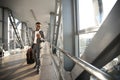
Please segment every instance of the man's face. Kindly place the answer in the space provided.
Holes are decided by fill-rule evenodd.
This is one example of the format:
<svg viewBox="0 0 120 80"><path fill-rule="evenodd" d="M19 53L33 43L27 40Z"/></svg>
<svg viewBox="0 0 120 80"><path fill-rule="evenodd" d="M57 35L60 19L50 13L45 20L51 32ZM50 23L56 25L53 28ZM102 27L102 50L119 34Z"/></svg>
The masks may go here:
<svg viewBox="0 0 120 80"><path fill-rule="evenodd" d="M40 24L36 24L36 29L39 30L41 25Z"/></svg>
<svg viewBox="0 0 120 80"><path fill-rule="evenodd" d="M36 30L39 30L41 28L38 26L36 26Z"/></svg>
<svg viewBox="0 0 120 80"><path fill-rule="evenodd" d="M41 24L36 24L36 26L41 26Z"/></svg>

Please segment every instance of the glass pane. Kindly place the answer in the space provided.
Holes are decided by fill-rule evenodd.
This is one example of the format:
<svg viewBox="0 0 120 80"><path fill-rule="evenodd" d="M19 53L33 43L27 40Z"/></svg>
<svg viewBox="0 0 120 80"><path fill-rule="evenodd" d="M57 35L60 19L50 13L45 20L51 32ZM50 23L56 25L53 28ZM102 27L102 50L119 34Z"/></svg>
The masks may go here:
<svg viewBox="0 0 120 80"><path fill-rule="evenodd" d="M79 17L80 22L79 20L80 25L78 26L80 26L80 30L85 29L89 27L96 26L95 19L94 15L93 4L92 0L80 0L78 1L79 3L79 11L78 9L79 13L78 15Z"/></svg>
<svg viewBox="0 0 120 80"><path fill-rule="evenodd" d="M98 4L97 2L93 4L93 0L78 0L78 3L80 4L77 5L78 9L78 16L77 14L78 20L77 18L78 22L77 20L78 24L77 25L79 28L79 32L83 32L81 33L83 34L79 33L79 45L80 53L84 53L85 50L88 45L91 41L97 31L96 32L92 32L91 28L93 28L93 29L97 27L100 27L101 23L97 23L96 20L96 16L101 17L101 21L103 22L103 21L107 16L115 4L117 0L110 0L108 4L108 0L100 0L102 1L101 5L102 3L102 6L98 6L100 8L95 8L96 9L103 8L103 12L101 14L103 16L97 15L96 15L94 11L95 11L94 8L96 4L97 6ZM89 33L86 33L86 30L89 30ZM100 13L99 11L98 14L100 14ZM98 11L100 10L95 10ZM100 26L97 26L98 25Z"/></svg>
<svg viewBox="0 0 120 80"><path fill-rule="evenodd" d="M96 32L91 33L83 34L79 35L79 39L80 45L79 43L80 47L80 53L84 53L84 51L89 43L90 43L92 39Z"/></svg>
<svg viewBox="0 0 120 80"><path fill-rule="evenodd" d="M103 20L101 21L105 21L104 20L107 16L115 4L117 0L108 0L110 1L106 0L102 0L103 6ZM108 4L108 2L109 2L109 3Z"/></svg>

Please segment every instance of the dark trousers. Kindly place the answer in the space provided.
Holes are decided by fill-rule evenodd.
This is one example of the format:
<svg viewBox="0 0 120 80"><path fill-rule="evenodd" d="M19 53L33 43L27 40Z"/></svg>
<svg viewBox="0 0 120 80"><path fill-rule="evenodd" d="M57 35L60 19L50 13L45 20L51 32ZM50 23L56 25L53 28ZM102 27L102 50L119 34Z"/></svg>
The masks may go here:
<svg viewBox="0 0 120 80"><path fill-rule="evenodd" d="M33 50L32 50L34 54L35 61L35 65L38 66L40 66L40 48L38 44L33 44Z"/></svg>

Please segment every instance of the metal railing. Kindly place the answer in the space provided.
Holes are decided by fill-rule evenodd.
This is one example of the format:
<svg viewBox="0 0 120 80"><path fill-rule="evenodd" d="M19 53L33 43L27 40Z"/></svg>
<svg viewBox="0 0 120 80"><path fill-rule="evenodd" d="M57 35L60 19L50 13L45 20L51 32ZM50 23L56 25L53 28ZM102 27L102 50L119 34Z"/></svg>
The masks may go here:
<svg viewBox="0 0 120 80"><path fill-rule="evenodd" d="M54 45L51 44L52 46L61 52L72 60L77 64L87 71L87 72L91 74L100 80L114 80L116 79L112 79L114 78L112 77L106 73L96 67L85 61L81 59L79 59L71 55L69 55L71 54L59 48Z"/></svg>
<svg viewBox="0 0 120 80"><path fill-rule="evenodd" d="M53 42L51 42L55 45L57 45L58 38L60 23L61 25L61 1L60 0L56 0L56 12L55 10L56 17L54 21L54 27L53 38ZM58 21L57 19L58 17Z"/></svg>

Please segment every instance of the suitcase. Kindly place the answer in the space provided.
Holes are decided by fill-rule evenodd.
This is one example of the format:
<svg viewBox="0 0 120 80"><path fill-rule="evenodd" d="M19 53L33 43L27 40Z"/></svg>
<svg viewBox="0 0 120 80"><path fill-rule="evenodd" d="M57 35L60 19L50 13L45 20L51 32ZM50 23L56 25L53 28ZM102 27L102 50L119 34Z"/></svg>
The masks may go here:
<svg viewBox="0 0 120 80"><path fill-rule="evenodd" d="M29 48L27 51L26 56L27 64L33 64L35 62L34 55L32 52L32 48Z"/></svg>

